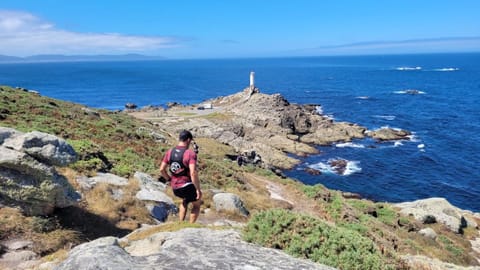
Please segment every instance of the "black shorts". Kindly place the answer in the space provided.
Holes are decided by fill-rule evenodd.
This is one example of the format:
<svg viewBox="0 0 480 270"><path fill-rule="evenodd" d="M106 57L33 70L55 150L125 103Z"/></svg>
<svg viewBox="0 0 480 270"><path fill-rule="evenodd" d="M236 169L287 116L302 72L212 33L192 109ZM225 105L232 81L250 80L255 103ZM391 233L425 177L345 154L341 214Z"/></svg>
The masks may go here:
<svg viewBox="0 0 480 270"><path fill-rule="evenodd" d="M178 189L174 189L173 192L177 197L182 198L184 202L189 203L197 200L197 192L196 188L194 184L190 184L188 185Z"/></svg>

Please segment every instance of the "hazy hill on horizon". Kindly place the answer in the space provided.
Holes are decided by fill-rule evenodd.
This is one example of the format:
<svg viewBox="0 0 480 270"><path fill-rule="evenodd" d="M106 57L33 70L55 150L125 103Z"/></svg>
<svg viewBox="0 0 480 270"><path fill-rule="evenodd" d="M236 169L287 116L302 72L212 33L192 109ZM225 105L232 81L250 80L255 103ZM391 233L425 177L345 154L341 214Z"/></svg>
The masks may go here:
<svg viewBox="0 0 480 270"><path fill-rule="evenodd" d="M81 61L127 61L150 60L163 60L167 58L160 56L150 56L139 54L108 55L74 55L52 54L42 54L40 55L35 55L23 57L12 56L4 55L0 55L0 63L13 62L58 62Z"/></svg>

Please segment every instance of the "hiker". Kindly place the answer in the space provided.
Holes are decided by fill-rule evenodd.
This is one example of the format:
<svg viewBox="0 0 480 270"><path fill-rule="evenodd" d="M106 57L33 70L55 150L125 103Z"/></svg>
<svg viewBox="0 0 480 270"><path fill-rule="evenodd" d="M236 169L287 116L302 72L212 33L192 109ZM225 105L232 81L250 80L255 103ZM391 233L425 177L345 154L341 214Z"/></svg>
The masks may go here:
<svg viewBox="0 0 480 270"><path fill-rule="evenodd" d="M161 163L160 171L164 179L171 182L172 190L175 195L183 200L179 208L179 217L181 221L185 220L187 210L190 202L192 205L189 221L193 223L197 220L200 210L202 194L198 177L197 168L197 148L191 132L184 129L179 135L179 140L177 146L167 151ZM195 151L188 148L193 141ZM166 171L168 166L170 174Z"/></svg>

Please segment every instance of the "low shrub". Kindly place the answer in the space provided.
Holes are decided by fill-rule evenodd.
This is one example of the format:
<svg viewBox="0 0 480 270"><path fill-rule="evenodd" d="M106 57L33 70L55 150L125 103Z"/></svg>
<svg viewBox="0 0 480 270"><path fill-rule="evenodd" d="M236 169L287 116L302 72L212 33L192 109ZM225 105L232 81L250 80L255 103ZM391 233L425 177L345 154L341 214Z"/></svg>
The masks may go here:
<svg viewBox="0 0 480 270"><path fill-rule="evenodd" d="M344 269L392 269L393 267L383 260L375 244L369 239L361 235L357 231L339 227L333 227L316 218L281 209L274 209L258 213L252 217L244 231L244 240L268 247L281 249L294 256L306 258L316 262Z"/></svg>

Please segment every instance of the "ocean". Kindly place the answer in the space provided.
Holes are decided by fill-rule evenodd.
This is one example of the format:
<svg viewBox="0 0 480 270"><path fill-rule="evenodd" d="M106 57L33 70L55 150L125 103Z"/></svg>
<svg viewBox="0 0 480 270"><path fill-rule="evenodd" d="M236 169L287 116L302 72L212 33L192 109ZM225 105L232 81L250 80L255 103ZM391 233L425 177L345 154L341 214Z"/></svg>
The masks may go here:
<svg viewBox="0 0 480 270"><path fill-rule="evenodd" d="M480 53L465 54L396 55L384 56L354 56L197 60L179 60L115 62L0 63L0 85L18 86L37 91L46 96L111 110L123 109L126 103L131 102L141 107L147 105L164 106L168 102L175 101L184 104L196 104L213 97L229 95L240 91L249 85L249 73L255 71L255 84L264 94L280 93L292 103L307 104L318 104L320 111L337 121L345 121L359 124L371 130L386 127L405 129L414 133L409 140L380 143L369 139L318 147L320 154L301 158L302 164L284 173L307 184L321 183L329 188L358 193L364 197L377 201L398 202L409 201L431 197L443 197L457 207L480 212L480 172ZM348 161L347 169L343 175L339 175L328 165L330 159L343 159ZM321 175L310 175L304 171L309 167L322 171Z"/></svg>

